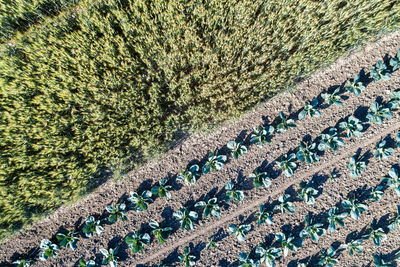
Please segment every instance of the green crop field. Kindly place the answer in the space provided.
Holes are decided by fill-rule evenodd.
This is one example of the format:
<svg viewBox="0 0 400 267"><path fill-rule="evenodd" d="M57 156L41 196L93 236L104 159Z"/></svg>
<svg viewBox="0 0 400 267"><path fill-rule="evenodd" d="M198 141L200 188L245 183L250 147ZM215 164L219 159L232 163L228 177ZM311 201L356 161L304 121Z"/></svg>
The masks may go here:
<svg viewBox="0 0 400 267"><path fill-rule="evenodd" d="M93 188L104 171L125 171L168 149L173 142L190 132L206 129L227 119L237 117L259 103L292 86L295 81L332 62L346 51L380 33L398 29L400 25L400 3L394 0L366 1L357 0L347 1L332 0L328 1L290 0L268 1L249 0L239 1L153 0L107 0L103 1L80 1L78 5L63 11L56 16L37 21L27 29L13 29L19 33L1 45L0 73L0 237L4 237L67 202L73 201Z"/></svg>

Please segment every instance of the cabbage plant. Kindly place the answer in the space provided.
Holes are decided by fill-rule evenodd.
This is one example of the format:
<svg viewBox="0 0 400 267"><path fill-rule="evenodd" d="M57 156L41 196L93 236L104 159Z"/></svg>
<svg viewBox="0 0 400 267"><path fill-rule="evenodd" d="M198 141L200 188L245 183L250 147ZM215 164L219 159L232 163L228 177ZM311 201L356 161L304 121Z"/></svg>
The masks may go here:
<svg viewBox="0 0 400 267"><path fill-rule="evenodd" d="M338 264L339 262L337 259L333 258L336 254L336 250L331 247L330 246L327 250L323 249L320 252L320 260L318 263L319 267L320 266L332 267L334 265Z"/></svg>
<svg viewBox="0 0 400 267"><path fill-rule="evenodd" d="M290 195L288 194L284 194L286 195L283 195L278 198L279 204L275 205L274 210L278 210L283 214L287 213L285 212L287 211L291 213L294 213L295 211L295 205L291 202L289 201L290 197Z"/></svg>
<svg viewBox="0 0 400 267"><path fill-rule="evenodd" d="M300 238L296 238L290 234L287 237L284 233L280 232L275 234L275 238L277 243L280 244L281 247L283 251L283 257L287 257L288 255L289 250L296 252L298 248L301 248L302 246L302 241Z"/></svg>
<svg viewBox="0 0 400 267"><path fill-rule="evenodd" d="M142 233L141 229L137 230L139 231L134 232L129 235L126 236L125 241L129 248L131 248L133 253L137 253L143 251L144 251L144 247L145 245L150 243L151 239L149 234L147 233Z"/></svg>
<svg viewBox="0 0 400 267"><path fill-rule="evenodd" d="M399 49L396 55L396 56L391 58L389 63L392 68L392 72L393 72L400 68L400 49Z"/></svg>
<svg viewBox="0 0 400 267"><path fill-rule="evenodd" d="M296 155L293 153L292 152L289 156L286 154L282 156L280 161L276 161L276 163L282 170L286 177L291 177L296 169L297 168L297 164L295 163L296 159Z"/></svg>
<svg viewBox="0 0 400 267"><path fill-rule="evenodd" d="M368 110L368 113L366 117L367 121L373 123L381 124L383 123L383 119L391 119L393 116L393 114L389 108L379 104L376 101L372 103Z"/></svg>
<svg viewBox="0 0 400 267"><path fill-rule="evenodd" d="M328 178L331 182L336 182L339 177L339 173L338 175L335 171L331 171L333 172L329 173Z"/></svg>
<svg viewBox="0 0 400 267"><path fill-rule="evenodd" d="M338 106L342 106L343 102L341 101L341 97L339 95L339 88L336 88L332 93L326 92L328 93L322 93L321 96L324 100L324 101L328 102L328 105L336 104L334 105Z"/></svg>
<svg viewBox="0 0 400 267"><path fill-rule="evenodd" d="M180 228L182 229L193 230L194 228L194 220L195 222L198 218L198 213L189 209L190 208L183 208L183 207L178 211L173 212L173 216L180 224Z"/></svg>
<svg viewBox="0 0 400 267"><path fill-rule="evenodd" d="M224 163L225 163L227 159L226 155L218 155L218 153L216 152L210 152L207 161L203 167L202 170L204 174L208 174L211 171L216 171L220 170L224 167Z"/></svg>
<svg viewBox="0 0 400 267"><path fill-rule="evenodd" d="M352 197L351 198L344 200L343 200L341 204L344 209L350 212L350 217L357 221L362 212L367 211L368 209L368 207L364 204L358 201L356 198Z"/></svg>
<svg viewBox="0 0 400 267"><path fill-rule="evenodd" d="M347 81L345 88L348 91L352 93L356 96L359 96L361 93L365 88L365 87L361 81L360 80L360 75L358 74L352 79Z"/></svg>
<svg viewBox="0 0 400 267"><path fill-rule="evenodd" d="M152 233L157 239L159 243L160 244L166 243L165 242L165 241L169 236L170 232L172 231L172 227L162 227L158 222L154 220L150 220L149 222L149 226L153 229L152 232Z"/></svg>
<svg viewBox="0 0 400 267"><path fill-rule="evenodd" d="M400 132L398 132L396 136L396 146L399 147L400 147Z"/></svg>
<svg viewBox="0 0 400 267"><path fill-rule="evenodd" d="M86 261L85 260L81 258L79 261L79 266L82 267L94 267L96 266L96 262L94 260L90 260Z"/></svg>
<svg viewBox="0 0 400 267"><path fill-rule="evenodd" d="M363 248L362 243L363 245L363 240L359 239L355 240L352 240L349 242L345 244L341 244L340 247L341 248L345 249L349 249L349 255L353 255L355 253L362 253Z"/></svg>
<svg viewBox="0 0 400 267"><path fill-rule="evenodd" d="M346 130L347 137L353 137L353 136L358 138L362 137L363 126L360 120L357 118L351 115L347 118L347 120L340 123L339 124L338 126L340 130Z"/></svg>
<svg viewBox="0 0 400 267"><path fill-rule="evenodd" d="M152 187L151 192L154 196L157 196L161 198L166 197L167 200L171 199L171 195L170 191L172 190L172 186L171 185L167 185L168 181L168 179L166 178L161 178L156 186Z"/></svg>
<svg viewBox="0 0 400 267"><path fill-rule="evenodd" d="M386 262L383 258L382 254L373 254L373 258L374 266L377 267L391 267L393 266L392 262Z"/></svg>
<svg viewBox="0 0 400 267"><path fill-rule="evenodd" d="M119 217L122 220L120 221L125 221L127 220L126 213L126 204L121 202L122 203L117 203L106 207L106 211L111 214L110 215L108 219L110 223L112 223L116 222Z"/></svg>
<svg viewBox="0 0 400 267"><path fill-rule="evenodd" d="M268 126L264 127L260 125L259 124L258 128L252 127L251 143L255 143L257 146L261 147L266 143L270 143L272 138L272 134L274 133L275 128L272 126Z"/></svg>
<svg viewBox="0 0 400 267"><path fill-rule="evenodd" d="M314 162L318 162L320 159L318 155L314 152L316 147L316 143L313 143L309 145L308 146L305 142L301 141L296 153L297 158L302 162L306 162L310 164Z"/></svg>
<svg viewBox="0 0 400 267"><path fill-rule="evenodd" d="M234 159L238 159L238 157L246 153L247 153L247 147L240 142L233 141L229 141L227 144L227 148L232 152Z"/></svg>
<svg viewBox="0 0 400 267"><path fill-rule="evenodd" d="M209 216L214 216L215 218L219 218L221 214L220 213L220 209L217 198L212 198L207 201L200 201L195 204L195 208L204 208L203 213L203 217L205 218Z"/></svg>
<svg viewBox="0 0 400 267"><path fill-rule="evenodd" d="M61 233L57 233L56 236L56 237L59 242L59 246L69 248L71 248L72 250L76 250L77 248L77 243L79 240L79 238L75 236L79 233L70 231L65 234Z"/></svg>
<svg viewBox="0 0 400 267"><path fill-rule="evenodd" d="M240 202L244 200L244 192L239 190L236 190L234 185L233 181L230 181L225 184L225 191L226 189L225 197L225 201L228 202L233 201Z"/></svg>
<svg viewBox="0 0 400 267"><path fill-rule="evenodd" d="M398 205L397 208L397 215L395 217L391 218L389 222L388 229L391 231L396 230L397 227L400 227L400 205Z"/></svg>
<svg viewBox="0 0 400 267"><path fill-rule="evenodd" d="M258 267L260 263L259 264L259 260L251 258L250 255L251 254L247 254L244 252L240 252L238 257L239 263L239 267Z"/></svg>
<svg viewBox="0 0 400 267"><path fill-rule="evenodd" d="M39 259L43 261L45 261L50 258L56 258L57 256L57 252L59 249L58 245L54 244L49 240L47 239L43 239L40 244L40 249L42 250L39 256Z"/></svg>
<svg viewBox="0 0 400 267"><path fill-rule="evenodd" d="M271 180L267 172L262 172L260 171L260 167L257 167L254 171L254 172L249 175L249 179L250 177L253 181L253 184L255 188L259 188L259 187L263 186L266 188L270 187L271 185Z"/></svg>
<svg viewBox="0 0 400 267"><path fill-rule="evenodd" d="M376 221L375 219L371 222L370 226L370 230L368 234L362 236L363 239L367 239L372 238L373 242L375 246L378 246L387 239L387 237L383 229L379 227L379 229L376 225Z"/></svg>
<svg viewBox="0 0 400 267"><path fill-rule="evenodd" d="M209 239L206 244L206 249L207 251L211 249L211 248L215 248L219 247L219 245L213 237Z"/></svg>
<svg viewBox="0 0 400 267"><path fill-rule="evenodd" d="M392 167L389 171L389 176L382 179L382 183L383 182L390 188L395 191L398 196L400 197L400 180L397 169L393 168Z"/></svg>
<svg viewBox="0 0 400 267"><path fill-rule="evenodd" d="M390 100L388 104L388 108L391 110L395 110L399 108L400 104L400 90L392 92L389 96Z"/></svg>
<svg viewBox="0 0 400 267"><path fill-rule="evenodd" d="M290 128L293 128L297 126L294 124L294 120L286 118L283 112L281 112L279 113L280 121L277 125L277 133L282 133L286 131Z"/></svg>
<svg viewBox="0 0 400 267"><path fill-rule="evenodd" d="M318 194L318 190L312 187L312 180L311 180L306 183L307 182L302 182L299 184L300 188L299 192L298 193L298 197L302 200L304 200L307 204L311 205L315 203L315 199L314 196Z"/></svg>
<svg viewBox="0 0 400 267"><path fill-rule="evenodd" d="M302 111L299 113L298 118L300 120L304 119L307 115L311 117L319 117L321 116L321 112L318 110L317 109L318 101L317 97L310 102L306 101L305 105Z"/></svg>
<svg viewBox="0 0 400 267"><path fill-rule="evenodd" d="M328 229L329 232L335 232L337 228L337 224L339 226L344 226L344 219L349 215L347 214L349 213L345 212L340 213L338 208L336 207L332 207L327 213L327 220L329 224Z"/></svg>
<svg viewBox="0 0 400 267"><path fill-rule="evenodd" d="M118 254L118 247L117 247L114 249L110 248L109 250L102 248L101 247L100 251L103 256L102 264L105 265L109 264L112 267L117 267L117 260L119 259Z"/></svg>
<svg viewBox="0 0 400 267"><path fill-rule="evenodd" d="M97 220L92 216L90 216L85 222L85 224L82 230L86 237L92 237L95 232L98 236L99 235L105 231L101 225L101 220Z"/></svg>
<svg viewBox="0 0 400 267"><path fill-rule="evenodd" d="M239 242L243 242L244 241L247 234L251 229L251 225L249 224L244 224L237 226L234 224L230 224L228 228L228 233L231 235L235 235Z"/></svg>
<svg viewBox="0 0 400 267"><path fill-rule="evenodd" d="M383 190L385 189L381 186L377 186L375 187L371 187L370 190L368 198L371 201L379 201L382 197L384 193Z"/></svg>
<svg viewBox="0 0 400 267"><path fill-rule="evenodd" d="M355 156L352 156L347 166L347 168L350 172L350 176L354 178L355 178L359 177L366 168L366 163L363 159L363 158L358 159L357 160Z"/></svg>
<svg viewBox="0 0 400 267"><path fill-rule="evenodd" d="M265 223L269 225L273 223L272 214L274 213L271 211L267 211L267 209L265 205L260 205L259 210L255 215L257 219L257 224L260 225L264 224Z"/></svg>
<svg viewBox="0 0 400 267"><path fill-rule="evenodd" d="M380 160L389 158L391 156L394 154L394 149L391 147L386 146L386 140L381 140L381 141L376 143L376 147L375 148L372 152L374 154L375 158L379 158Z"/></svg>
<svg viewBox="0 0 400 267"><path fill-rule="evenodd" d="M371 67L370 72L371 77L373 78L374 82L377 82L381 80L389 80L391 77L389 70L386 65L386 64L381 61L383 60L379 60L375 66Z"/></svg>
<svg viewBox="0 0 400 267"><path fill-rule="evenodd" d="M186 267L194 266L195 264L196 257L195 256L190 254L190 248L187 246L185 246L183 252L183 254L178 256L179 258L180 263L183 263L185 266Z"/></svg>
<svg viewBox="0 0 400 267"><path fill-rule="evenodd" d="M323 224L319 223L314 223L312 218L308 215L306 215L305 220L305 226L303 230L301 230L300 235L301 238L305 238L310 237L312 241L317 242L318 242L319 238L325 235L326 231L323 227Z"/></svg>
<svg viewBox="0 0 400 267"><path fill-rule="evenodd" d="M15 267L30 267L34 263L33 261L28 259L21 258L17 260L12 263L13 264L17 266Z"/></svg>
<svg viewBox="0 0 400 267"><path fill-rule="evenodd" d="M275 267L275 260L282 256L282 250L279 248L272 247L268 248L262 243L260 243L259 246L256 247L256 251L255 252L260 259L261 263L266 263L264 264L268 267Z"/></svg>
<svg viewBox="0 0 400 267"><path fill-rule="evenodd" d="M140 212L145 211L148 209L148 204L153 203L151 191L147 190L145 190L139 195L138 193L134 192L130 192L130 196L128 199L128 200L134 208L136 212Z"/></svg>
<svg viewBox="0 0 400 267"><path fill-rule="evenodd" d="M331 127L333 128L330 128L327 134L320 134L319 137L321 140L318 146L318 150L323 151L325 151L328 147L335 151L336 151L340 148L338 147L344 146L344 144L343 140L338 137L337 129L335 127Z"/></svg>
<svg viewBox="0 0 400 267"><path fill-rule="evenodd" d="M182 170L181 169L179 176L175 179L178 181L184 181L185 184L190 186L194 185L201 174L200 175L199 169L200 169L198 165L191 165L186 171ZM210 171L209 168L207 173ZM204 173L204 170L203 171Z"/></svg>

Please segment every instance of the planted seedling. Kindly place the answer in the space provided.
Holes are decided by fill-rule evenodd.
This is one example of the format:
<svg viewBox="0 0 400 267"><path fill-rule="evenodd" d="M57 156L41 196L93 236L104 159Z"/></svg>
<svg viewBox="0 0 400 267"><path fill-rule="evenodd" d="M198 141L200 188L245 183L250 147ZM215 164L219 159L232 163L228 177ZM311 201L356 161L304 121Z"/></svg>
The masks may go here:
<svg viewBox="0 0 400 267"><path fill-rule="evenodd" d="M14 261L13 264L17 266L15 267L30 267L34 262L32 260L26 259L21 258L21 259Z"/></svg>
<svg viewBox="0 0 400 267"><path fill-rule="evenodd" d="M80 259L79 262L79 266L82 267L94 267L96 266L96 262L94 260L90 260L86 261L84 259Z"/></svg>
<svg viewBox="0 0 400 267"><path fill-rule="evenodd" d="M328 133L326 134L320 134L319 136L321 140L321 141L318 146L318 150L323 151L325 151L328 147L335 151L336 151L340 148L338 147L344 146L344 144L343 140L338 137L337 129L333 127L334 128L330 128Z"/></svg>
<svg viewBox="0 0 400 267"><path fill-rule="evenodd" d="M250 177L253 181L253 184L255 188L259 188L259 187L263 186L266 188L270 187L271 185L271 180L267 172L262 172L260 171L260 167L257 167L254 171L254 172L249 175L249 179Z"/></svg>
<svg viewBox="0 0 400 267"><path fill-rule="evenodd" d="M393 168L392 167L389 171L389 177L384 177L382 180L382 182L386 183L387 186L396 192L396 193L400 198L400 180L397 169Z"/></svg>
<svg viewBox="0 0 400 267"><path fill-rule="evenodd" d="M338 126L340 130L346 130L347 137L351 137L353 136L358 138L362 137L363 125L362 125L360 120L355 117L351 115L347 118L347 121L340 122Z"/></svg>
<svg viewBox="0 0 400 267"><path fill-rule="evenodd" d="M399 147L400 147L400 132L398 132L396 136L396 146Z"/></svg>
<svg viewBox="0 0 400 267"><path fill-rule="evenodd" d="M220 216L220 208L218 203L217 198L212 198L207 201L200 201L195 204L195 208L204 208L203 213L203 218L205 218L209 216L214 216L215 218L219 218Z"/></svg>
<svg viewBox="0 0 400 267"><path fill-rule="evenodd" d="M391 218L389 222L388 229L391 231L395 230L398 227L400 227L400 207L398 204L397 209L397 215L395 217Z"/></svg>
<svg viewBox="0 0 400 267"><path fill-rule="evenodd" d="M173 213L173 217L180 223L180 228L182 229L193 230L194 228L194 220L195 222L198 218L198 213L194 211L192 211L188 208L180 208L180 210Z"/></svg>
<svg viewBox="0 0 400 267"><path fill-rule="evenodd" d="M124 203L118 203L106 207L106 211L111 214L110 215L108 219L110 223L112 223L116 222L118 218L120 218L122 222L127 220L126 213L125 208L126 210L126 204Z"/></svg>
<svg viewBox="0 0 400 267"><path fill-rule="evenodd" d="M224 167L224 163L225 163L227 159L226 155L218 155L218 153L216 152L210 152L207 161L203 167L202 170L204 174L208 174L211 171L216 171L220 170Z"/></svg>
<svg viewBox="0 0 400 267"><path fill-rule="evenodd" d="M295 205L291 202L289 201L290 195L288 194L284 194L286 195L283 195L278 198L279 204L277 204L274 208L274 210L279 210L283 215L287 211L291 213L294 213L295 211Z"/></svg>
<svg viewBox="0 0 400 267"><path fill-rule="evenodd" d="M289 128L293 128L297 126L294 124L294 120L286 118L283 112L281 112L279 113L280 121L277 125L277 133L282 133L289 129Z"/></svg>
<svg viewBox="0 0 400 267"><path fill-rule="evenodd" d="M157 239L160 244L163 244L167 238L168 238L170 233L172 230L172 228L170 227L161 227L159 223L158 222L154 220L150 220L149 225L153 230L152 229L152 233Z"/></svg>
<svg viewBox="0 0 400 267"><path fill-rule="evenodd" d="M59 247L55 244L53 244L50 240L46 239L43 239L40 244L40 248L42 251L39 256L39 259L43 261L45 261L49 258L56 258L57 256L57 252L59 249Z"/></svg>
<svg viewBox="0 0 400 267"><path fill-rule="evenodd" d="M350 211L350 217L357 221L362 212L367 211L368 209L368 207L364 204L363 204L353 197L350 198L342 201L342 207L346 210Z"/></svg>
<svg viewBox="0 0 400 267"><path fill-rule="evenodd" d="M232 152L234 159L238 159L238 157L246 153L247 153L247 149L245 145L242 145L242 142L229 141L227 144L227 148Z"/></svg>
<svg viewBox="0 0 400 267"><path fill-rule="evenodd" d="M322 266L331 267L339 263L338 260L333 258L335 256L336 252L336 250L332 248L334 247L329 247L327 250L323 249L320 252L320 262L319 260L318 265Z"/></svg>
<svg viewBox="0 0 400 267"><path fill-rule="evenodd" d="M347 166L347 168L350 172L350 176L354 178L355 178L359 177L366 168L366 162L361 158L357 160L355 156L352 156Z"/></svg>
<svg viewBox="0 0 400 267"><path fill-rule="evenodd" d="M399 108L400 104L400 89L399 91L395 91L393 92L389 95L390 101L388 104L388 108L391 110L395 110Z"/></svg>
<svg viewBox="0 0 400 267"><path fill-rule="evenodd" d="M197 179L200 177L199 166L197 165L192 165L192 166L188 168L189 169L185 171L183 170L180 171L180 175L175 179L178 181L179 181L183 180L185 184L191 186L195 184ZM207 173L210 171L209 168ZM204 170L203 171L204 173Z"/></svg>
<svg viewBox="0 0 400 267"><path fill-rule="evenodd" d="M340 177L339 174L334 171L333 171L328 175L328 179L332 182L336 182L339 177Z"/></svg>
<svg viewBox="0 0 400 267"><path fill-rule="evenodd" d="M183 255L178 255L180 263L183 263L185 266L186 267L194 266L195 264L196 257L195 256L190 254L190 248L187 246L185 246L183 251Z"/></svg>
<svg viewBox="0 0 400 267"><path fill-rule="evenodd" d="M79 233L70 231L65 234L61 233L57 233L56 236L57 240L59 241L59 245L62 247L71 248L72 250L76 250L77 248L77 241L79 241L79 238L75 236Z"/></svg>
<svg viewBox="0 0 400 267"><path fill-rule="evenodd" d="M253 127L252 130L253 132L251 136L251 143L255 143L257 146L261 147L266 143L270 143L272 138L272 135L275 129L273 126L268 126L264 127L260 125L258 128Z"/></svg>
<svg viewBox="0 0 400 267"><path fill-rule="evenodd" d="M356 96L359 96L361 93L365 88L365 87L361 81L360 80L360 76L358 73L354 78L348 81L347 82L345 88L348 91L352 93Z"/></svg>
<svg viewBox="0 0 400 267"><path fill-rule="evenodd" d="M148 209L148 203L153 203L153 200L151 199L152 195L151 191L147 190L144 190L141 195L140 195L135 192L130 192L130 196L128 199L129 203L130 202L134 208L136 212L140 212L144 211Z"/></svg>
<svg viewBox="0 0 400 267"><path fill-rule="evenodd" d="M390 73L385 63L382 62L382 60L379 60L375 66L371 67L370 72L371 77L373 78L374 82L377 82L381 80L389 80L391 77Z"/></svg>
<svg viewBox="0 0 400 267"><path fill-rule="evenodd" d="M355 240L353 240L345 244L341 244L340 248L347 249L348 247L349 251L349 255L353 255L355 252L358 253L362 253L363 248L362 243L363 245L363 240L359 239Z"/></svg>
<svg viewBox="0 0 400 267"><path fill-rule="evenodd" d="M373 259L375 267L389 267L393 266L391 262L386 262L383 258L382 254L373 254Z"/></svg>
<svg viewBox="0 0 400 267"><path fill-rule="evenodd" d="M150 243L151 239L149 234L147 233L142 233L142 231L140 228L138 231L134 232L129 235L126 236L125 241L127 244L129 248L131 248L133 253L137 253L143 251L144 251L144 247L145 245Z"/></svg>
<svg viewBox="0 0 400 267"><path fill-rule="evenodd" d="M376 225L376 221L375 219L371 222L370 226L371 228L369 233L365 235L362 236L363 239L367 239L372 238L375 246L378 246L387 239L387 237L383 229L379 227L379 229Z"/></svg>
<svg viewBox="0 0 400 267"><path fill-rule="evenodd" d="M331 93L325 93L321 94L321 96L327 103L328 101L328 105L330 105L334 104L338 106L342 106L343 102L342 104L341 97L339 95L339 88L337 88Z"/></svg>
<svg viewBox="0 0 400 267"><path fill-rule="evenodd" d="M318 162L319 161L319 157L314 151L316 147L316 143L312 143L311 145L307 145L305 142L301 141L299 147L298 146L296 155L298 159L302 162L306 162L310 164L314 162Z"/></svg>
<svg viewBox="0 0 400 267"><path fill-rule="evenodd" d="M286 177L291 177L296 169L297 168L297 164L295 163L296 159L296 155L293 153L288 156L287 154L286 154L282 156L280 161L276 161L276 163L282 170Z"/></svg>
<svg viewBox="0 0 400 267"><path fill-rule="evenodd" d="M258 267L259 265L259 260L255 259L252 259L250 256L250 254L247 255L245 252L240 252L238 257L239 263L239 267Z"/></svg>
<svg viewBox="0 0 400 267"><path fill-rule="evenodd" d="M312 99L311 103L307 101L306 102L304 107L302 111L299 113L298 118L300 120L304 119L307 115L311 117L320 117L321 115L320 111L318 109L317 111L318 100L317 98L313 100Z"/></svg>
<svg viewBox="0 0 400 267"><path fill-rule="evenodd" d="M97 220L92 216L90 216L85 222L85 224L82 230L86 237L92 237L95 232L99 235L104 231L103 227L101 225L101 220Z"/></svg>
<svg viewBox="0 0 400 267"><path fill-rule="evenodd" d="M118 253L118 247L114 248L116 249L109 248L111 249L107 250L103 248L100 249L100 251L104 257L103 261L102 259L102 264L105 265L110 264L111 267L117 267Z"/></svg>
<svg viewBox="0 0 400 267"><path fill-rule="evenodd" d="M318 194L318 190L313 188L312 185L312 180L311 180L306 183L307 182L301 182L299 186L300 186L300 189L298 193L298 197L302 200L304 200L307 204L311 205L315 203L315 199L314 196Z"/></svg>
<svg viewBox="0 0 400 267"><path fill-rule="evenodd" d="M301 248L302 246L302 240L294 237L290 234L287 236L283 233L280 232L275 234L276 242L280 244L280 245L283 250L283 256L286 257L287 257L289 250L296 252L297 250L297 248Z"/></svg>
<svg viewBox="0 0 400 267"><path fill-rule="evenodd" d="M275 260L282 256L282 250L279 248L272 247L268 248L266 248L265 244L261 243L260 243L255 252L260 259L261 263L265 263L267 267L274 267L275 265Z"/></svg>
<svg viewBox="0 0 400 267"><path fill-rule="evenodd" d="M237 190L234 188L234 184L233 181L230 181L225 184L226 195L225 198L226 203L227 202L234 201L239 202L243 201L244 197L244 195L243 191Z"/></svg>
<svg viewBox="0 0 400 267"><path fill-rule="evenodd" d="M219 247L219 244L217 243L213 237L209 239L206 244L206 249L207 251L211 249L211 248L215 248Z"/></svg>
<svg viewBox="0 0 400 267"><path fill-rule="evenodd" d="M383 123L383 119L391 119L393 116L393 114L389 108L379 104L376 101L372 103L368 110L368 113L366 117L367 121L373 123L381 124Z"/></svg>
<svg viewBox="0 0 400 267"><path fill-rule="evenodd" d="M265 223L269 225L273 223L272 214L274 213L271 211L267 211L266 206L262 205L260 205L259 210L255 215L257 218L257 224L260 225L261 225Z"/></svg>
<svg viewBox="0 0 400 267"><path fill-rule="evenodd" d="M376 148L371 152L374 154L375 158L379 158L380 160L389 158L390 156L394 154L394 149L391 147L386 146L386 142L385 140L381 140L381 141L376 143Z"/></svg>
<svg viewBox="0 0 400 267"><path fill-rule="evenodd" d="M171 199L171 195L170 191L172 190L172 186L171 185L167 185L168 181L168 179L166 178L161 178L159 181L157 186L154 186L151 190L152 194L161 198L166 197L167 200Z"/></svg>
<svg viewBox="0 0 400 267"><path fill-rule="evenodd" d="M340 213L338 208L336 207L334 207L330 209L327 214L327 220L329 224L328 229L329 232L335 232L337 228L337 225L342 226L344 226L344 219L349 215L347 214L349 213L345 212Z"/></svg>
<svg viewBox="0 0 400 267"><path fill-rule="evenodd" d="M323 224L321 223L314 223L312 218L308 215L306 215L305 220L305 225L304 229L300 232L300 236L301 238L305 238L310 237L312 241L317 242L318 242L319 238L325 235L326 231L323 227Z"/></svg>
<svg viewBox="0 0 400 267"><path fill-rule="evenodd" d="M228 228L228 232L230 235L234 234L240 243L244 241L247 234L251 229L251 225L249 224L245 224L237 226L234 224L230 224Z"/></svg>
<svg viewBox="0 0 400 267"><path fill-rule="evenodd" d="M379 201L382 197L384 193L382 190L383 190L383 187L381 186L377 186L375 187L371 187L370 192L368 198L371 201Z"/></svg>

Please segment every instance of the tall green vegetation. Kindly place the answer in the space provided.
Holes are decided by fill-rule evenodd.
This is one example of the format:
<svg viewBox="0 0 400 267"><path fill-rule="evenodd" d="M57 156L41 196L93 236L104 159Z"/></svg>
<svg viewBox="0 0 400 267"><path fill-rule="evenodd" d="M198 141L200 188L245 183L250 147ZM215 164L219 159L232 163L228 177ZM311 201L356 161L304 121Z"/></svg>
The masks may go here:
<svg viewBox="0 0 400 267"><path fill-rule="evenodd" d="M72 201L95 186L97 181L94 177L104 174L104 170L124 171L169 148L173 142L189 132L205 129L226 119L238 116L258 103L293 85L295 80L306 76L319 67L332 62L347 50L379 32L397 29L400 24L400 3L393 0L371 1L339 1L277 0L273 1L249 0L242 1L126 0L85 1L76 8L62 12L59 16L32 27L24 35L20 34L1 47L0 76L0 237L18 228L67 201Z"/></svg>

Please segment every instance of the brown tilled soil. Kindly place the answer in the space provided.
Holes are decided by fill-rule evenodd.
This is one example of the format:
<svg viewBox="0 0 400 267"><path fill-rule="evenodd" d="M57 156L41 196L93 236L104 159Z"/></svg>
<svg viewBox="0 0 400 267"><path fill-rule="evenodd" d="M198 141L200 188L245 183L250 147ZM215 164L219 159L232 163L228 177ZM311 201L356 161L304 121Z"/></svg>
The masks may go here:
<svg viewBox="0 0 400 267"><path fill-rule="evenodd" d="M99 248L120 246L120 266L153 265L166 258L171 265L177 265L177 255L182 252L184 246L190 245L197 258L196 266L236 266L239 251L252 251L261 241L271 245L274 233L291 231L297 235L302 228L305 215L311 212L317 220L323 218L323 214L353 193L364 193L372 186L379 184L381 177L386 175L391 166L399 162L400 148L396 149L395 155L383 161L370 157L368 166L359 178L351 178L346 168L349 158L354 155L363 155L374 148L376 142L390 135L392 139L400 128L400 116L397 111L394 117L380 125L368 125L363 137L358 139L343 138L346 145L335 152L329 150L321 156L321 161L311 165L302 162L293 176L286 179L272 163L283 155L293 151L301 140L313 140L326 129L334 126L345 117L352 114L363 119L372 101L387 101L390 92L400 88L400 70L392 74L392 80L377 83L369 82L365 91L359 97L343 92L344 103L342 107L321 105L321 118L308 118L296 122L297 127L278 135L274 135L272 142L262 147L250 146L248 153L236 160L231 157L223 170L202 176L192 188L173 182L172 200L156 199L147 211L140 213L128 211L128 221L104 226L105 232L99 237L81 238L76 251L62 248L56 260L52 259L45 262L38 262L35 266L74 266L81 257L87 259L100 256ZM175 178L178 171L190 164L204 161L206 155L217 148L223 153L228 153L225 144L231 140L244 138L249 136L252 127L272 122L281 110L295 118L306 100L311 100L325 91L339 86L343 89L344 82L358 73L365 74L378 60L395 54L400 46L400 32L394 32L360 50L343 57L330 67L312 76L297 86L293 91L281 94L235 121L226 123L217 130L207 135L194 135L178 145L162 158L131 172L125 181L116 183L109 181L91 194L72 206L62 208L46 219L19 233L0 245L0 262L10 262L19 254L37 253L36 249L43 238L51 239L61 229L81 229L85 219L91 215L102 215L106 206L126 197L130 191L140 191L148 189L162 177ZM220 201L224 198L224 184L233 179L245 191L246 197L242 203L223 206L221 219L208 218L199 220L193 231L178 230L173 233L164 245L158 245L154 239L143 253L134 255L125 244L124 239L126 235L142 227L148 227L147 222L151 219L165 221L175 229L179 226L172 216L173 211L196 202L207 195L216 195ZM356 221L348 217L338 231L323 236L317 244L305 239L302 248L277 262L278 266L296 266L296 260L312 259L313 264L320 249L338 245L352 238L358 238L368 231L369 224L375 217L383 227L396 210L399 199L392 190L387 189L379 202L367 202L369 209ZM389 256L400 247L399 229L388 233L388 239L379 247L373 245L372 240L366 240L362 254L350 257L346 251L339 253L340 266L367 266L371 261L373 253L379 252ZM278 197L285 193L291 194L296 208L295 214L274 214L274 224L259 226L255 223L254 215L260 204L274 205ZM313 179L318 186L319 192L314 205L307 205L296 197L299 182ZM248 175L260 165L275 177L269 189L254 189ZM252 229L242 244L233 237L227 234L227 226L232 223L251 223ZM204 242L214 235L220 244L218 248L207 251ZM341 175L337 182L327 181L327 174L336 169ZM250 144L247 138L244 144Z"/></svg>

